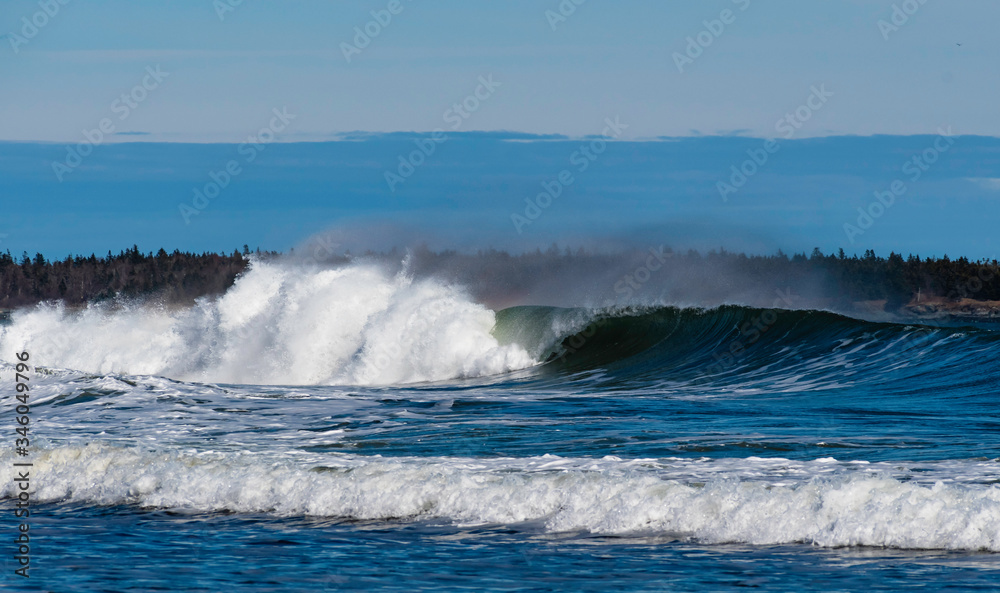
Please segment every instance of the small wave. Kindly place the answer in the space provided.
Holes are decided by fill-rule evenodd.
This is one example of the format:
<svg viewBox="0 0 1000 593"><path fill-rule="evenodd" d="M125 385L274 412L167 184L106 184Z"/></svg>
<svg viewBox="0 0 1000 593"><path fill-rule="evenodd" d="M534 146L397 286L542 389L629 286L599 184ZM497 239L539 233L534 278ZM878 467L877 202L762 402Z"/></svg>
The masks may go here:
<svg viewBox="0 0 1000 593"><path fill-rule="evenodd" d="M392 458L343 456L319 465L267 460L255 455L186 455L98 445L43 450L34 463L35 501L69 501L111 505L122 504L205 512L270 513L282 516L306 515L371 520L441 519L459 525L518 524L532 521L550 532L586 531L597 534L674 533L705 543L780 544L802 542L822 546L877 546L913 549L1000 550L1000 487L981 483L923 483L872 470L862 463L841 464L829 458L797 465L787 460L748 459L727 466L726 461L568 459L550 456L524 459ZM11 463L0 464L0 484L7 499L16 495Z"/></svg>

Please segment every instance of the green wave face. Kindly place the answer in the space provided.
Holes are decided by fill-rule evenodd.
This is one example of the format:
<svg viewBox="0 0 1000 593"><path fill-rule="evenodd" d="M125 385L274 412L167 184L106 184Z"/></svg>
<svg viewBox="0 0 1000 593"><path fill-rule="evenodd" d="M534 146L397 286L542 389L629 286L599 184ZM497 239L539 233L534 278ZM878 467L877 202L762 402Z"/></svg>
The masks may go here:
<svg viewBox="0 0 1000 593"><path fill-rule="evenodd" d="M1000 351L1000 332L970 328L944 328L867 322L824 311L763 309L731 305L710 309L685 309L670 307L593 310L535 306L514 307L498 311L493 334L502 344L517 343L543 363L540 373L572 373L599 371L622 381L649 383L664 381L709 381L727 385L750 376L784 380L820 375L827 383L847 375L856 378L860 372L876 378L889 369L911 365L915 361L929 362L935 366L948 364L955 356L968 362L977 358L966 356L971 347L994 362ZM995 363L985 372L997 379Z"/></svg>
<svg viewBox="0 0 1000 593"><path fill-rule="evenodd" d="M595 312L586 309L537 306L517 306L504 309L496 313L496 324L491 332L501 345L517 344L522 347L538 360L548 360L554 355L561 353L561 344L566 338L586 329L595 317Z"/></svg>

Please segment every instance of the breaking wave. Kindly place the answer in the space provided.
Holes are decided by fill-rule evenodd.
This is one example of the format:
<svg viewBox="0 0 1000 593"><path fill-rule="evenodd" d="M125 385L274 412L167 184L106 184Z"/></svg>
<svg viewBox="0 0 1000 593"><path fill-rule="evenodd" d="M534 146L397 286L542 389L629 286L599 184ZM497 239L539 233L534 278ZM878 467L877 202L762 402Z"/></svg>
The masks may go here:
<svg viewBox="0 0 1000 593"><path fill-rule="evenodd" d="M415 280L404 273L392 275L377 265L356 264L322 272L292 265L256 261L223 296L200 299L192 308L172 309L145 304L92 304L79 311L51 303L15 312L9 325L0 328L0 347L5 353L26 349L47 366L100 374L157 375L185 381L270 385L395 385L498 376L528 368L538 377L599 370L611 379L650 386L663 381L710 383L718 388L759 380L794 387L837 387L850 382L882 380L888 373L919 374L933 371L935 376L975 390L988 390L1000 377L995 361L1000 348L1000 332L971 328L935 328L863 321L823 311L767 309L730 305L709 309L657 306L594 309L518 306L495 312L474 301L462 288L434 279Z"/></svg>
<svg viewBox="0 0 1000 593"><path fill-rule="evenodd" d="M201 512L271 513L280 516L316 516L372 520L442 520L456 525L530 524L547 532L583 531L602 535L661 534L708 543L809 543L822 546L878 546L913 549L1000 550L1000 488L995 484L996 462L968 463L957 473L978 475L981 479L914 480L915 475L859 462L842 463L830 458L801 463L784 459L696 460L670 459L624 461L616 458L578 459L549 456L519 459L413 458L343 456L322 465L298 465L247 454L201 454L196 456L96 445L45 450L36 458L33 473L39 502L67 501L105 505L125 504ZM1 464L0 477L6 498L15 495L11 463ZM956 473L953 466L941 473Z"/></svg>
<svg viewBox="0 0 1000 593"><path fill-rule="evenodd" d="M389 276L378 266L356 265L334 270L312 271L299 267L257 262L221 297L200 299L192 308L171 310L146 304L105 305L95 304L77 312L51 303L13 313L12 323L0 331L0 344L7 352L30 348L33 359L46 361L46 365L102 374L115 373L165 376L181 380L252 384L398 384L490 375L531 366L535 361L518 345L500 345L490 333L495 321L493 311L473 302L461 289L431 280L416 281L404 275Z"/></svg>

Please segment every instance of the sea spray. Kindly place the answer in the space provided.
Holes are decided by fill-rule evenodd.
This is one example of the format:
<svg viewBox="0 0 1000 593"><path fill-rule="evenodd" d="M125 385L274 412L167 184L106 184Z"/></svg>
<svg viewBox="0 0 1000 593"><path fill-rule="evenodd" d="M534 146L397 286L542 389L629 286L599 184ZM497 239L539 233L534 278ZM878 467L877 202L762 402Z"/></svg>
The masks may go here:
<svg viewBox="0 0 1000 593"><path fill-rule="evenodd" d="M400 384L490 375L532 366L536 361L521 347L511 344L501 346L490 333L495 321L493 311L472 301L462 289L429 279L415 280L404 274L390 275L378 266L357 264L337 269L311 270L298 266L257 261L222 297L200 299L193 307L170 311L153 303L93 304L78 312L59 304L44 304L15 312L10 325L0 329L0 346L6 350L28 349L47 365L95 373L158 375L189 381L266 384Z"/></svg>

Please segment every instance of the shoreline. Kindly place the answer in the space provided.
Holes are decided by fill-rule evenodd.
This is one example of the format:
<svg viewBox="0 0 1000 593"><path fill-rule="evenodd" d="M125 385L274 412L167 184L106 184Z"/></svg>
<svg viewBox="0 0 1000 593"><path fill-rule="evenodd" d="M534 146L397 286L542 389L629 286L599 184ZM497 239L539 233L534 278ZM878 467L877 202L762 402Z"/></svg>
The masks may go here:
<svg viewBox="0 0 1000 593"><path fill-rule="evenodd" d="M922 299L920 303L915 300L901 307L897 311L889 312L884 310L885 300L854 302L853 307L856 312L873 318L879 321L902 322L915 322L927 324L940 323L951 325L962 323L1000 323L1000 301L979 300L964 298L957 301L948 301L942 298Z"/></svg>

